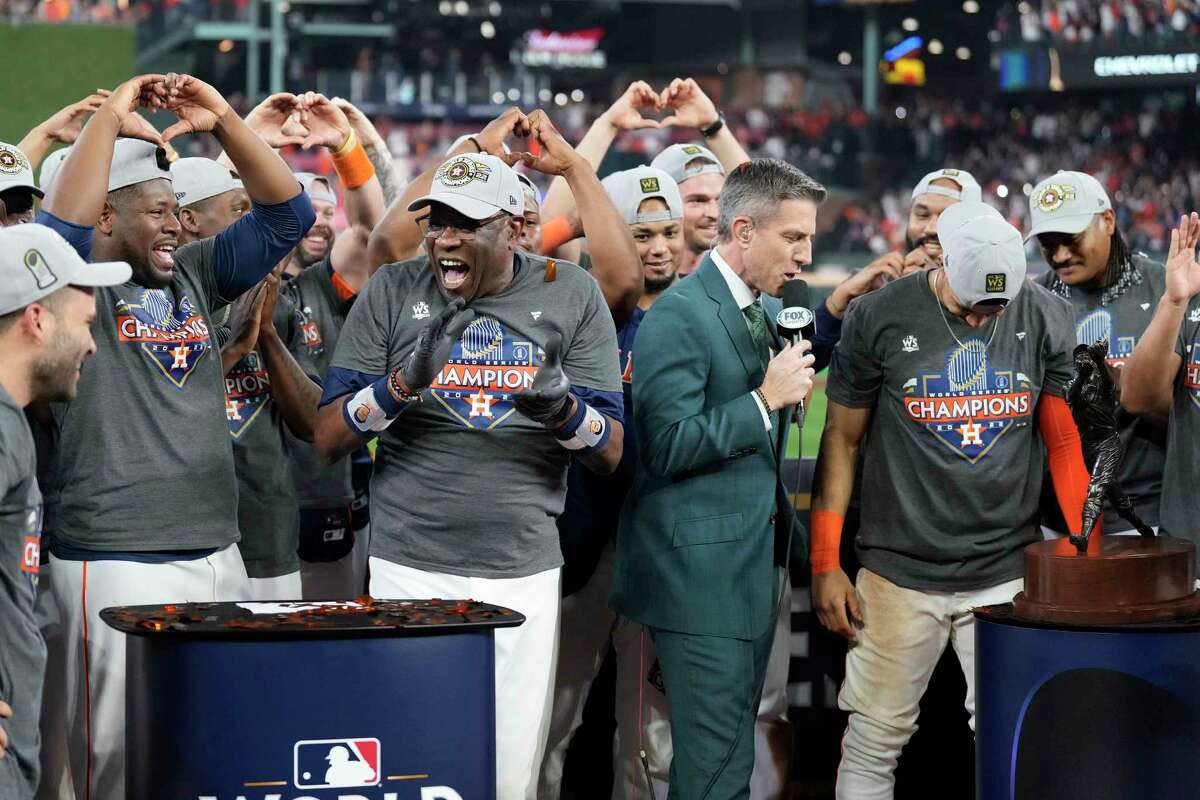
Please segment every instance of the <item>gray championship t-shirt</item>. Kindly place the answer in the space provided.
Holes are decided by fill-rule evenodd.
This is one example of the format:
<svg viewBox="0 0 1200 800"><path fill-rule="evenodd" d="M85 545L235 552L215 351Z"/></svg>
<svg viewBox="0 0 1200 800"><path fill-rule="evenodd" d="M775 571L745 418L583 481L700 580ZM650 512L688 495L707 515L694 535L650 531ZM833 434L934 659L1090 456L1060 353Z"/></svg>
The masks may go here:
<svg viewBox="0 0 1200 800"><path fill-rule="evenodd" d="M148 289L132 283L96 290L97 316L91 328L98 350L84 365L76 399L51 406L60 435L46 504L54 506L52 535L73 547L112 552L143 552L219 548L237 541L237 489L225 412L224 379L218 350L211 337L213 312L226 304L218 295L212 263L214 239L186 244L175 252L175 277L167 289Z"/></svg>
<svg viewBox="0 0 1200 800"><path fill-rule="evenodd" d="M320 383L332 361L347 312L354 298L343 299L333 284L330 260L326 259L303 270L301 274L285 284L284 293L300 314L300 335L289 345L293 355L304 371ZM326 509L350 506L355 498L351 478L351 458L347 456L330 465L313 446L286 433L293 477L300 507L306 509Z"/></svg>
<svg viewBox="0 0 1200 800"><path fill-rule="evenodd" d="M238 484L238 524L241 535L239 546L249 578L271 578L295 572L300 568L297 554L299 511L280 409L271 396L270 378L260 351L256 346L225 375L225 416L231 437ZM290 300L282 294L276 302L273 318L274 325L285 345L291 347L299 336L300 324Z"/></svg>
<svg viewBox="0 0 1200 800"><path fill-rule="evenodd" d="M1022 575L1022 547L1040 538L1037 507L1046 455L1035 425L1035 407L1042 392L1061 396L1070 377L1074 330L1069 304L1028 281L1003 315L975 330L947 312L944 318L925 272L903 278L852 302L829 369L828 398L848 407L875 409L862 452L861 527L855 543L861 565L902 586L922 590L955 591L985 588Z"/></svg>
<svg viewBox="0 0 1200 800"><path fill-rule="evenodd" d="M1167 451L1160 511L1161 528L1165 533L1197 543L1197 563L1200 567L1200 298L1192 298L1174 348L1184 361L1176 378L1173 400L1169 416Z"/></svg>
<svg viewBox="0 0 1200 800"><path fill-rule="evenodd" d="M0 726L7 732L9 743L6 757L0 760L0 798L7 800L32 800L37 786L39 773L39 718L46 659L46 648L34 616L34 606L39 572L42 499L37 485L34 442L22 410L4 389L0 386L0 699L12 706L12 719L0 719Z"/></svg>
<svg viewBox="0 0 1200 800"><path fill-rule="evenodd" d="M1077 286L1068 287L1068 300L1074 311L1077 343L1090 345L1103 338L1109 339L1108 363L1118 369L1123 367L1150 321L1164 289L1164 272L1162 266L1141 255L1134 255L1130 284L1108 304L1103 302L1104 290L1090 290ZM1163 427L1121 410L1118 422L1125 451L1118 477L1119 483L1141 517L1149 526L1159 523L1159 505L1166 448L1166 432ZM1048 487L1043 496L1043 510L1048 513L1044 522L1060 532L1066 532L1052 492ZM1132 525L1120 517L1106 500L1104 523L1104 533L1132 530ZM1052 270L1038 277L1037 282L1048 287L1055 281Z"/></svg>
<svg viewBox="0 0 1200 800"><path fill-rule="evenodd" d="M420 402L407 408L380 437L371 489L371 555L418 569L473 577L506 578L526 576L562 565L555 518L563 509L569 453L548 429L515 411L511 394L530 386L540 363L540 348L553 328L563 334L563 368L573 387L619 393L618 345L611 316L596 280L574 264L556 262L554 274L548 273L546 259L521 253L517 255L515 279L503 291L471 302L477 316L454 345L448 361ZM333 361L334 368L381 376L400 366L425 326L447 303L425 258L386 265L373 276L351 310Z"/></svg>

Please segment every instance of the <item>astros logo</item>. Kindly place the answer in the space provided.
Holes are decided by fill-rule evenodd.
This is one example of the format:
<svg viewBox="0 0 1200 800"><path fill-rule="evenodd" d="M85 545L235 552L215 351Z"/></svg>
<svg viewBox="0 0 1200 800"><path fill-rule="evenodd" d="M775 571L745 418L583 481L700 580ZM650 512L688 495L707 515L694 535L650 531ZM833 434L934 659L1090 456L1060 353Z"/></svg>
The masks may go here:
<svg viewBox="0 0 1200 800"><path fill-rule="evenodd" d="M181 295L176 306L163 290L141 288L136 303L120 299L116 300L116 319L118 340L137 345L150 362L170 381L178 388L182 389L201 360L212 349L207 323L203 316L195 311L187 295Z"/></svg>
<svg viewBox="0 0 1200 800"><path fill-rule="evenodd" d="M0 149L0 173L9 174L15 174L23 169L28 169L29 165L26 159L20 152L8 149Z"/></svg>
<svg viewBox="0 0 1200 800"><path fill-rule="evenodd" d="M1059 209L1065 201L1076 199L1076 192L1074 187L1067 184L1054 184L1045 187L1037 196L1034 201L1037 206L1042 212L1049 213Z"/></svg>
<svg viewBox="0 0 1200 800"><path fill-rule="evenodd" d="M225 410L231 435L237 439L253 424L263 410L269 406L271 399L269 375L258 351L251 351L229 371L225 378Z"/></svg>
<svg viewBox="0 0 1200 800"><path fill-rule="evenodd" d="M1137 342L1136 337L1114 334L1111 312L1104 308L1098 308L1076 322L1077 343L1090 345L1105 338L1110 342L1106 362L1114 367L1121 367L1130 356Z"/></svg>
<svg viewBox="0 0 1200 800"><path fill-rule="evenodd" d="M1032 396L1030 379L1023 373L990 369L986 347L980 338L972 338L947 353L945 372L938 374L927 374L908 380L904 386L904 406L909 419L925 428L947 447L971 464L975 464L988 453L999 439L1012 428L1028 425L1031 417Z"/></svg>
<svg viewBox="0 0 1200 800"><path fill-rule="evenodd" d="M475 180L486 182L490 179L491 168L472 159L463 157L454 160L442 166L436 174L436 180L450 187L461 187Z"/></svg>
<svg viewBox="0 0 1200 800"><path fill-rule="evenodd" d="M432 395L452 417L464 425L479 429L492 429L509 420L515 410L512 403L512 395L531 387L538 367L540 350L534 342L514 337L494 318L483 316L473 321L465 330L451 352L451 356L430 387Z"/></svg>

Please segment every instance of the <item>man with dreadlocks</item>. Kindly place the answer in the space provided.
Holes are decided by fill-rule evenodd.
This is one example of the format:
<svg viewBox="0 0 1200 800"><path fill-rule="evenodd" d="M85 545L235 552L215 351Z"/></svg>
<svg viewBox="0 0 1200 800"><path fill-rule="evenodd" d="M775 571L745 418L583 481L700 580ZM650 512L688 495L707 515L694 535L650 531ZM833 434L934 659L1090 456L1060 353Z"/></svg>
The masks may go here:
<svg viewBox="0 0 1200 800"><path fill-rule="evenodd" d="M1152 318L1164 288L1164 267L1141 254L1131 254L1118 228L1111 202L1100 182L1084 172L1061 171L1038 183L1030 195L1031 229L1025 240L1036 237L1039 248L1050 269L1036 280L1052 292L1067 299L1075 312L1077 343L1090 346L1105 338L1108 342L1106 361L1118 386L1120 372ZM1135 417L1122 408L1118 410L1117 423L1125 453L1116 481L1132 503L1135 512L1147 525L1157 527L1165 452L1165 429L1148 417ZM1048 486L1043 496L1044 525L1058 533L1067 532ZM1135 526L1110 507L1105 510L1103 529L1105 533L1132 531Z"/></svg>

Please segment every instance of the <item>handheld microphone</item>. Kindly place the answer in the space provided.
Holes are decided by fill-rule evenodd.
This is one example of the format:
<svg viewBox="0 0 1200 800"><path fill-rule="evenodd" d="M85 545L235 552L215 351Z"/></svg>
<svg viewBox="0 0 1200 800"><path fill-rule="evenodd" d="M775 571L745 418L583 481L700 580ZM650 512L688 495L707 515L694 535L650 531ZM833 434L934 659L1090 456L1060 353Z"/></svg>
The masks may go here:
<svg viewBox="0 0 1200 800"><path fill-rule="evenodd" d="M783 307L776 317L781 335L794 345L802 339L811 340L815 331L815 316L809 307L809 286L804 279L793 279L784 282L781 296ZM801 412L805 409L803 400L799 405Z"/></svg>
<svg viewBox="0 0 1200 800"><path fill-rule="evenodd" d="M811 340L815 327L815 316L809 307L809 286L804 279L794 279L784 282L781 296L783 307L777 316L777 321L781 334L793 344L802 339Z"/></svg>

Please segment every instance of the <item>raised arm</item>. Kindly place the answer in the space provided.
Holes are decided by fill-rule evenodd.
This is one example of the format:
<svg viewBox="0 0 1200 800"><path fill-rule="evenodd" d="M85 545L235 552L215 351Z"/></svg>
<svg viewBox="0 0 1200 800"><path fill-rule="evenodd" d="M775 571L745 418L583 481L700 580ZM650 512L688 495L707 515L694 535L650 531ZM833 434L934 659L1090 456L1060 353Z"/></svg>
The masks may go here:
<svg viewBox="0 0 1200 800"><path fill-rule="evenodd" d="M1195 259L1195 248L1200 235L1200 216L1194 213L1182 219L1179 227L1172 232L1166 269L1164 294L1160 299L1153 317L1123 368L1121 378L1121 404L1128 412L1164 421L1168 417L1173 395L1174 382L1184 360L1177 351L1176 344L1189 302L1200 290L1200 266Z"/></svg>
<svg viewBox="0 0 1200 800"><path fill-rule="evenodd" d="M369 262L372 273L382 264L406 260L420 253L422 235L416 221L420 213L407 211L409 203L428 193L437 169L443 162L439 161L408 184L397 200L392 203L371 235L369 245ZM462 153L485 152L499 156L503 154L503 142L511 135L525 136L528 132L526 117L519 108L513 107L505 111L476 136L467 138L445 158Z"/></svg>
<svg viewBox="0 0 1200 800"><path fill-rule="evenodd" d="M149 124L136 112L139 107L161 108L167 96L163 75L144 74L122 83L100 105L84 127L69 155L60 167L51 193L43 200L42 209L62 221L81 227L92 227L100 217L107 199L109 174L116 138L142 128L142 123Z"/></svg>
<svg viewBox="0 0 1200 800"><path fill-rule="evenodd" d="M577 151L572 149L556 130L544 111L538 110L529 116L530 137L540 144L540 155L536 157L529 153L511 154L508 158L511 164L519 160L530 168L549 175L561 176L578 205L579 218L588 237L589 251L592 258L592 274L599 284L617 327L623 325L641 297L643 285L640 260L628 226L611 201L596 175L593 166Z"/></svg>
<svg viewBox="0 0 1200 800"><path fill-rule="evenodd" d="M342 109L320 94L309 92L299 97L300 121L311 133L305 143L307 147L322 146L328 149L344 189L345 211L348 227L337 236L330 258L332 266L353 289L359 290L374 272L369 265L367 252L371 234L383 216L385 208L383 191L375 169L349 119Z"/></svg>
<svg viewBox="0 0 1200 800"><path fill-rule="evenodd" d="M610 107L594 121L585 135L575 147L575 151L590 164L593 170L598 170L616 136L622 131L661 127L659 122L642 116L642 110L660 110L660 100L658 94L644 81L634 81ZM565 180L555 179L550 186L542 207L543 219L551 220L568 215L576 202Z"/></svg>
<svg viewBox="0 0 1200 800"><path fill-rule="evenodd" d="M702 132L716 123L721 116L714 105L693 78L681 79L677 78L659 95L662 107L673 109L674 113L661 121L661 126L692 127ZM749 160L749 156L733 134L728 125L723 124L715 134L705 137L705 144L718 158L727 173Z"/></svg>
<svg viewBox="0 0 1200 800"><path fill-rule="evenodd" d="M309 443L314 442L321 388L302 368L291 353L275 325L275 305L285 301L291 309L291 303L280 297L279 290L282 263L264 279L265 300L260 314L257 343L270 379L271 394L287 427L298 438Z"/></svg>
<svg viewBox="0 0 1200 800"><path fill-rule="evenodd" d="M853 488L860 447L870 421L870 408L852 408L829 399L814 478L812 499L810 559L813 573L812 594L813 605L823 626L833 632L850 639L856 638L850 619L861 624L861 616L854 588L840 563L839 557L842 527Z"/></svg>
<svg viewBox="0 0 1200 800"><path fill-rule="evenodd" d="M394 202L404 187L397 173L393 158L386 142L368 117L350 102L340 97L335 97L330 101L344 112L374 168L382 189L385 206Z"/></svg>

